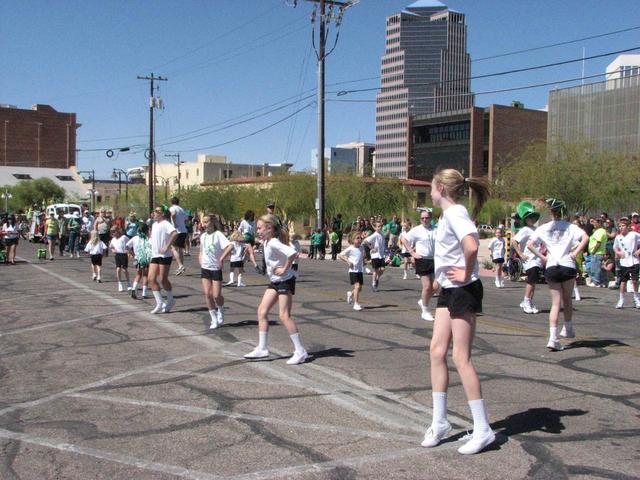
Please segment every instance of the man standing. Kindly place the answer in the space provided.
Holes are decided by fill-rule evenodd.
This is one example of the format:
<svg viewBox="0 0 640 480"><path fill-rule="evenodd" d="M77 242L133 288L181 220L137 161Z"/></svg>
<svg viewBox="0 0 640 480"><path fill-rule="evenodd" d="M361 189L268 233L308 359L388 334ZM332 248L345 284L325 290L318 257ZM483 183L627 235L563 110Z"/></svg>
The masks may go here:
<svg viewBox="0 0 640 480"><path fill-rule="evenodd" d="M180 275L185 272L184 261L184 251L187 234L186 221L187 216L185 211L179 204L179 200L176 196L171 199L172 206L169 208L171 215L171 221L178 234L173 244L172 249L178 266L175 275Z"/></svg>
<svg viewBox="0 0 640 480"><path fill-rule="evenodd" d="M338 235L337 244L337 250L338 252L342 251L342 240L344 228L342 217L341 213L338 213L334 219L332 223L331 230Z"/></svg>
<svg viewBox="0 0 640 480"><path fill-rule="evenodd" d="M640 233L640 217L638 213L634 211L631 215L631 219L630 230L636 232L636 233Z"/></svg>
<svg viewBox="0 0 640 480"><path fill-rule="evenodd" d="M388 223L387 228L389 235L389 243L388 241L389 248L394 250L397 248L399 235L402 229L402 227L398 219L397 214L394 214L390 222Z"/></svg>
<svg viewBox="0 0 640 480"><path fill-rule="evenodd" d="M606 246L608 238L607 232L603 227L603 221L602 217L595 218L594 230L589 239L588 247L588 251L591 256L590 277L591 277L587 283L588 287L598 287L602 286L602 260L606 251Z"/></svg>

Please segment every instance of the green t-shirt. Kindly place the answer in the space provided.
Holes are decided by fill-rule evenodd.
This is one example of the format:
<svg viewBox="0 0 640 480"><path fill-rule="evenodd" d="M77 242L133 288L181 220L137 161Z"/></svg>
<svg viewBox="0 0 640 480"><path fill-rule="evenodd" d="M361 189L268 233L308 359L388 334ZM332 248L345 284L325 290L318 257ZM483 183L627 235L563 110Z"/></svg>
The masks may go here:
<svg viewBox="0 0 640 480"><path fill-rule="evenodd" d="M322 242L322 234L320 233L313 233L311 237L311 244L314 245L320 245Z"/></svg>
<svg viewBox="0 0 640 480"><path fill-rule="evenodd" d="M46 227L47 233L45 233L49 236L54 236L58 235L59 229L59 224L58 220L49 218L46 222Z"/></svg>
<svg viewBox="0 0 640 480"><path fill-rule="evenodd" d="M387 228L390 233L394 235L398 235L401 231L401 225L396 222L392 221L387 224Z"/></svg>
<svg viewBox="0 0 640 480"><path fill-rule="evenodd" d="M588 249L589 253L599 255L604 255L606 251L606 246L608 238L607 233L605 229L601 227L593 232L589 239ZM600 242L596 250L596 245L599 241Z"/></svg>
<svg viewBox="0 0 640 480"><path fill-rule="evenodd" d="M329 237L330 243L334 244L338 243L339 237L338 233L333 231L331 233L330 231Z"/></svg>

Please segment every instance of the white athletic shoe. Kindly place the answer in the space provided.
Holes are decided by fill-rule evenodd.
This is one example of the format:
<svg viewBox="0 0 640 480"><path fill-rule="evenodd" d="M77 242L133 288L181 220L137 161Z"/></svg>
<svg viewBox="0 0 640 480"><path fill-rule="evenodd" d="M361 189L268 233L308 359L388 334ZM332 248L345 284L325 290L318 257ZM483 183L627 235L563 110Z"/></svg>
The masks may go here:
<svg viewBox="0 0 640 480"><path fill-rule="evenodd" d="M175 275L178 276L184 273L186 269L185 268L184 266L180 266L176 271Z"/></svg>
<svg viewBox="0 0 640 480"><path fill-rule="evenodd" d="M475 432L471 435L471 439L464 445L458 449L458 452L465 455L475 454L478 453L495 441L495 434L491 429L486 432L479 433Z"/></svg>
<svg viewBox="0 0 640 480"><path fill-rule="evenodd" d="M634 299L634 305L636 309L640 309L640 300Z"/></svg>
<svg viewBox="0 0 640 480"><path fill-rule="evenodd" d="M92 281L96 281L97 277L96 273L95 275L94 273L92 276Z"/></svg>
<svg viewBox="0 0 640 480"><path fill-rule="evenodd" d="M566 324L564 324L562 329L560 333L560 336L566 338L575 338L575 333L573 327L567 328Z"/></svg>
<svg viewBox="0 0 640 480"><path fill-rule="evenodd" d="M124 290L124 288L122 284L120 282L118 286L118 291L121 292L125 291Z"/></svg>
<svg viewBox="0 0 640 480"><path fill-rule="evenodd" d="M494 282L494 283L496 287L497 288L501 288L501 284L499 280L496 278Z"/></svg>
<svg viewBox="0 0 640 480"><path fill-rule="evenodd" d="M529 306L531 310L531 313L536 314L540 313L539 312L539 310L536 305L532 302L530 302Z"/></svg>
<svg viewBox="0 0 640 480"><path fill-rule="evenodd" d="M170 312L175 305L175 300L168 300L167 302L163 304L162 312L165 313L170 313Z"/></svg>
<svg viewBox="0 0 640 480"><path fill-rule="evenodd" d="M164 304L156 304L155 308L151 311L149 312L152 314L156 314L161 312Z"/></svg>
<svg viewBox="0 0 640 480"><path fill-rule="evenodd" d="M559 339L550 339L546 347L552 351L560 351L564 350L564 346L562 344Z"/></svg>
<svg viewBox="0 0 640 480"><path fill-rule="evenodd" d="M216 310L217 326L221 326L224 322L224 311L222 307L220 307Z"/></svg>
<svg viewBox="0 0 640 480"><path fill-rule="evenodd" d="M504 288L504 279L503 277L500 281L500 288Z"/></svg>
<svg viewBox="0 0 640 480"><path fill-rule="evenodd" d="M407 280L408 277L407 272L408 271L404 271L403 278L403 280Z"/></svg>
<svg viewBox="0 0 640 480"><path fill-rule="evenodd" d="M420 308L423 309L424 309L423 302L421 298L420 300L417 301L419 302L417 302Z"/></svg>
<svg viewBox="0 0 640 480"><path fill-rule="evenodd" d="M225 286L230 286L234 284L236 282L233 280L228 281L230 282L225 283Z"/></svg>
<svg viewBox="0 0 640 480"><path fill-rule="evenodd" d="M238 282L237 285L237 287L246 287L246 284L243 282Z"/></svg>
<svg viewBox="0 0 640 480"><path fill-rule="evenodd" d="M348 291L346 295L346 298L347 304L352 304L353 302L353 295L352 291Z"/></svg>
<svg viewBox="0 0 640 480"><path fill-rule="evenodd" d="M573 299L576 301L581 301L581 297L579 292L574 292Z"/></svg>
<svg viewBox="0 0 640 480"><path fill-rule="evenodd" d="M256 359L265 358L269 356L269 350L265 348L266 349L262 349L258 347L257 347L249 353L244 355L244 358L249 359Z"/></svg>
<svg viewBox="0 0 640 480"><path fill-rule="evenodd" d="M446 435L450 432L452 428L448 420L445 425L439 425L444 428L439 428L434 430L433 426L430 426L425 433L423 441L421 442L421 446L428 448L436 447Z"/></svg>
<svg viewBox="0 0 640 480"><path fill-rule="evenodd" d="M624 299L619 299L615 307L617 309L622 309L624 306Z"/></svg>
<svg viewBox="0 0 640 480"><path fill-rule="evenodd" d="M217 314L214 314L214 316L212 316L210 320L210 324L209 329L212 330L216 329L218 326Z"/></svg>
<svg viewBox="0 0 640 480"><path fill-rule="evenodd" d="M370 275L373 273L371 269L369 267L365 267L365 274Z"/></svg>
<svg viewBox="0 0 640 480"><path fill-rule="evenodd" d="M304 363L308 357L308 352L307 354L306 350L303 350L299 352L295 351L293 355L292 355L290 359L288 359L286 363L289 365L296 365Z"/></svg>
<svg viewBox="0 0 640 480"><path fill-rule="evenodd" d="M353 310L357 311L361 311L363 308L360 304L356 303L353 306Z"/></svg>
<svg viewBox="0 0 640 480"><path fill-rule="evenodd" d="M423 310L421 314L421 316L422 320L432 322L434 321L434 318L431 313L427 310Z"/></svg>

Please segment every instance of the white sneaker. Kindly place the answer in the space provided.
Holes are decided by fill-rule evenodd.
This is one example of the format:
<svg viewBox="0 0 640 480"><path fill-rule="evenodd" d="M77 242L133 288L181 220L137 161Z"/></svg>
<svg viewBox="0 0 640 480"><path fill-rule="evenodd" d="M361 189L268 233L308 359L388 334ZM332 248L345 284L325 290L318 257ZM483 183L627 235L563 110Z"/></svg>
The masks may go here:
<svg viewBox="0 0 640 480"><path fill-rule="evenodd" d="M360 304L356 303L353 306L353 310L357 311L361 311L363 308Z"/></svg>
<svg viewBox="0 0 640 480"><path fill-rule="evenodd" d="M96 281L97 277L96 273L95 275L94 273L92 276L92 281Z"/></svg>
<svg viewBox="0 0 640 480"><path fill-rule="evenodd" d="M346 295L346 298L347 304L352 304L353 302L353 295L352 291L348 291Z"/></svg>
<svg viewBox="0 0 640 480"><path fill-rule="evenodd" d="M234 280L230 280L229 282L225 283L225 286L230 286L234 284Z"/></svg>
<svg viewBox="0 0 640 480"><path fill-rule="evenodd" d="M210 324L209 329L212 330L217 328L218 326L217 314L214 314L214 316L212 316L210 320Z"/></svg>
<svg viewBox="0 0 640 480"><path fill-rule="evenodd" d="M520 303L520 307L523 309L524 313L529 314L533 314L534 312L530 304L524 301Z"/></svg>
<svg viewBox="0 0 640 480"><path fill-rule="evenodd" d="M495 434L491 429L486 432L478 433L474 432L471 436L471 439L461 447L458 450L459 453L466 455L474 454L478 453L495 441Z"/></svg>
<svg viewBox="0 0 640 480"><path fill-rule="evenodd" d="M634 300L634 305L636 309L640 309L640 301L638 300Z"/></svg>
<svg viewBox="0 0 640 480"><path fill-rule="evenodd" d="M169 301L169 299L165 304L164 302L163 307L162 309L163 313L169 313L175 305L175 301L174 299Z"/></svg>
<svg viewBox="0 0 640 480"><path fill-rule="evenodd" d="M422 441L421 446L428 448L436 447L446 435L450 432L452 428L448 420L442 429L434 430L433 426L430 426L427 430Z"/></svg>
<svg viewBox="0 0 640 480"><path fill-rule="evenodd" d="M407 272L405 271L403 275L403 280L407 280L408 276L407 277Z"/></svg>
<svg viewBox="0 0 640 480"><path fill-rule="evenodd" d="M575 333L572 326L569 328L567 328L565 323L560 333L560 336L566 338L575 338Z"/></svg>
<svg viewBox="0 0 640 480"><path fill-rule="evenodd" d="M496 278L494 282L494 283L496 287L497 288L501 288L501 286L500 281Z"/></svg>
<svg viewBox="0 0 640 480"><path fill-rule="evenodd" d="M124 290L124 288L122 284L120 283L118 286L118 290L119 292L123 292Z"/></svg>
<svg viewBox="0 0 640 480"><path fill-rule="evenodd" d="M246 284L243 282L238 282L237 285L237 287L246 287Z"/></svg>
<svg viewBox="0 0 640 480"><path fill-rule="evenodd" d="M575 292L574 296L573 297L574 300L577 301L581 301L581 297L579 293L580 292Z"/></svg>
<svg viewBox="0 0 640 480"><path fill-rule="evenodd" d="M223 308L219 307L216 311L217 322L217 326L221 326L224 322L224 312Z"/></svg>
<svg viewBox="0 0 640 480"><path fill-rule="evenodd" d="M305 349L300 352L294 352L290 359L288 359L286 363L289 365L295 365L304 363L308 357L308 354Z"/></svg>
<svg viewBox="0 0 640 480"><path fill-rule="evenodd" d="M560 351L564 350L564 346L562 344L559 339L550 339L546 347L551 350L554 351Z"/></svg>
<svg viewBox="0 0 640 480"><path fill-rule="evenodd" d="M378 285L376 283L372 283L371 288L373 292L378 292Z"/></svg>
<svg viewBox="0 0 640 480"><path fill-rule="evenodd" d="M156 304L155 308L151 311L149 312L152 314L156 314L161 312L164 304Z"/></svg>
<svg viewBox="0 0 640 480"><path fill-rule="evenodd" d="M530 310L531 308L531 313L536 314L540 313L539 312L539 310L536 305L532 302L529 304Z"/></svg>
<svg viewBox="0 0 640 480"><path fill-rule="evenodd" d="M177 277L185 272L185 268L184 266L180 266L177 270L175 274Z"/></svg>
<svg viewBox="0 0 640 480"><path fill-rule="evenodd" d="M265 348L266 349L262 349L258 347L257 347L249 353L245 355L244 354L244 358L249 359L256 359L265 358L269 356L269 350Z"/></svg>
<svg viewBox="0 0 640 480"><path fill-rule="evenodd" d="M615 307L617 309L622 309L624 306L624 299L619 299Z"/></svg>
<svg viewBox="0 0 640 480"><path fill-rule="evenodd" d="M370 275L373 273L371 269L369 267L365 267L365 274Z"/></svg>
<svg viewBox="0 0 640 480"><path fill-rule="evenodd" d="M431 313L427 310L423 310L421 314L421 318L425 321L433 322L434 320L434 318Z"/></svg>

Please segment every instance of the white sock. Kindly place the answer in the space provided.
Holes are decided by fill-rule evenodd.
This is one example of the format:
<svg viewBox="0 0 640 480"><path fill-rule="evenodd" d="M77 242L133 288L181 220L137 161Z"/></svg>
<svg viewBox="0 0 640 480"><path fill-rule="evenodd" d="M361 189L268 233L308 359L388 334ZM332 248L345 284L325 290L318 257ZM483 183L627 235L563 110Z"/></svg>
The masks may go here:
<svg viewBox="0 0 640 480"><path fill-rule="evenodd" d="M158 289L158 291L153 290L152 292L157 304L157 305L161 305L163 302L163 298L161 293Z"/></svg>
<svg viewBox="0 0 640 480"><path fill-rule="evenodd" d="M132 285L132 289L135 291L137 288L138 282L134 281Z"/></svg>
<svg viewBox="0 0 640 480"><path fill-rule="evenodd" d="M567 330L571 330L572 328L572 321L565 321L564 324L565 329Z"/></svg>
<svg viewBox="0 0 640 480"><path fill-rule="evenodd" d="M242 274L239 274L237 280L238 285L242 283ZM232 280L233 282L233 279Z"/></svg>
<svg viewBox="0 0 640 480"><path fill-rule="evenodd" d="M215 307L214 309L209 310L209 313L212 320L217 321L216 311Z"/></svg>
<svg viewBox="0 0 640 480"><path fill-rule="evenodd" d="M473 429L474 433L479 432L486 432L491 429L488 420L485 406L483 398L478 400L473 400L468 402L473 418L474 425Z"/></svg>
<svg viewBox="0 0 640 480"><path fill-rule="evenodd" d="M427 300L426 304L423 300L422 305L422 311L424 312L428 312L428 303L429 303Z"/></svg>
<svg viewBox="0 0 640 480"><path fill-rule="evenodd" d="M624 301L624 293L621 292L619 295L619 299L622 301Z"/></svg>
<svg viewBox="0 0 640 480"><path fill-rule="evenodd" d="M447 392L432 392L433 412L432 425L442 424L446 423L447 417Z"/></svg>
<svg viewBox="0 0 640 480"><path fill-rule="evenodd" d="M290 337L294 345L296 353L297 352L301 352L305 350L302 344L299 333L295 333L295 334L290 335Z"/></svg>
<svg viewBox="0 0 640 480"><path fill-rule="evenodd" d="M580 296L579 291L577 286L574 286L573 291L575 297L579 297Z"/></svg>
<svg viewBox="0 0 640 480"><path fill-rule="evenodd" d="M267 342L268 332L259 331L259 341L258 348L263 349L267 349Z"/></svg>
<svg viewBox="0 0 640 480"><path fill-rule="evenodd" d="M550 339L555 340L559 339L558 338L557 335L557 327L550 327Z"/></svg>
<svg viewBox="0 0 640 480"><path fill-rule="evenodd" d="M142 295L145 296L147 295L147 286L145 285L143 285L142 290Z"/></svg>
<svg viewBox="0 0 640 480"><path fill-rule="evenodd" d="M634 293L634 301L638 302L639 300L640 302L640 294L635 292Z"/></svg>
<svg viewBox="0 0 640 480"><path fill-rule="evenodd" d="M235 276L234 272L230 272L229 283L233 283L234 282L234 278Z"/></svg>
<svg viewBox="0 0 640 480"><path fill-rule="evenodd" d="M167 300L170 302L173 302L174 300L174 299L173 295L172 290L167 290L169 291L166 291L167 296Z"/></svg>
<svg viewBox="0 0 640 480"><path fill-rule="evenodd" d="M118 286L120 290L121 289L123 288L123 284L122 282L118 282Z"/></svg>

